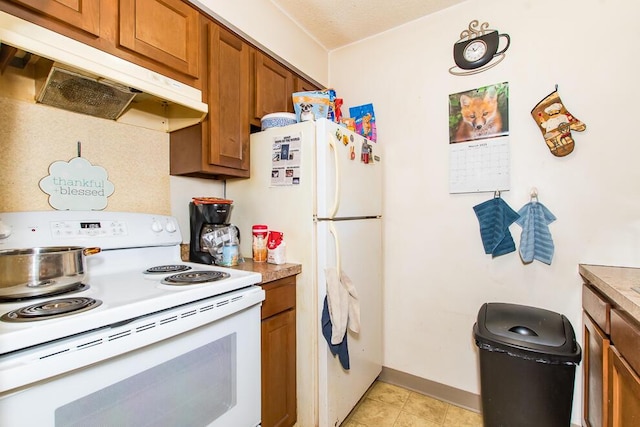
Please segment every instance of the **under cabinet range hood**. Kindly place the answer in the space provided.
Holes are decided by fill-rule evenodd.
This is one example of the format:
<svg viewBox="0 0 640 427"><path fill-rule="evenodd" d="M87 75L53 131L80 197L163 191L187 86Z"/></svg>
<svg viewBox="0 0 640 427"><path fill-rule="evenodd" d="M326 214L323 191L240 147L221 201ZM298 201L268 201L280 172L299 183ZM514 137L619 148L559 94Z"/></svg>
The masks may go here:
<svg viewBox="0 0 640 427"><path fill-rule="evenodd" d="M3 12L0 12L0 57L16 56L15 62L33 67L33 99L37 102L71 111L147 128L169 132L194 125L202 121L207 114L208 106L202 102L202 91L170 78ZM5 73L10 72L12 65L4 67ZM0 64L9 62L6 57Z"/></svg>

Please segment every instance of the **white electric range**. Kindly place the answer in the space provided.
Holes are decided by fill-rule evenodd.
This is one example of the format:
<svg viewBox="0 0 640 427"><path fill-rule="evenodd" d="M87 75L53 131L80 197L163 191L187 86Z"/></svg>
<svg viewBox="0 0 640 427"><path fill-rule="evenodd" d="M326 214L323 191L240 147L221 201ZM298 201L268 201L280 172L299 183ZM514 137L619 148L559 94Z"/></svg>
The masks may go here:
<svg viewBox="0 0 640 427"><path fill-rule="evenodd" d="M36 212L0 213L0 251L24 248L64 246L99 247L101 252L85 257L86 269L84 280L68 293L44 296L0 303L0 425L94 425L209 425L213 426L236 425L256 426L260 424L260 305L265 293L257 284L262 280L260 274L208 265L182 262L180 255L181 234L175 218L161 215L96 211L44 211ZM21 418L33 406L34 399L47 402L27 419Z"/></svg>

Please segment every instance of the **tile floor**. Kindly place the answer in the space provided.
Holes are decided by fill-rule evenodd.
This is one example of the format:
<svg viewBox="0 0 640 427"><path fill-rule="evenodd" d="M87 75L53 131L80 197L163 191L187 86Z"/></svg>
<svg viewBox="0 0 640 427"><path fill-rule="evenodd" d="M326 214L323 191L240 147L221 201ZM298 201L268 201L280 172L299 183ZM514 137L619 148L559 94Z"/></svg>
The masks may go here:
<svg viewBox="0 0 640 427"><path fill-rule="evenodd" d="M447 403L388 383L376 381L343 423L340 427L483 427L482 418L480 414Z"/></svg>

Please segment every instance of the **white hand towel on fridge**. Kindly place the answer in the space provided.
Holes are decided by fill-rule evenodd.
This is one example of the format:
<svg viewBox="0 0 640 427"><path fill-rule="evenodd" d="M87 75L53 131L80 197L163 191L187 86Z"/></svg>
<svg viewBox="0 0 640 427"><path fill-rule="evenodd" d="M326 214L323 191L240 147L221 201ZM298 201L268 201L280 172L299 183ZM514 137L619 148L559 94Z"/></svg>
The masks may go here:
<svg viewBox="0 0 640 427"><path fill-rule="evenodd" d="M360 329L360 306L356 289L349 277L342 271L339 278L336 268L330 268L325 270L326 278L328 307L332 325L332 332L331 343L335 345L341 343L345 337L347 326L355 333L359 333Z"/></svg>

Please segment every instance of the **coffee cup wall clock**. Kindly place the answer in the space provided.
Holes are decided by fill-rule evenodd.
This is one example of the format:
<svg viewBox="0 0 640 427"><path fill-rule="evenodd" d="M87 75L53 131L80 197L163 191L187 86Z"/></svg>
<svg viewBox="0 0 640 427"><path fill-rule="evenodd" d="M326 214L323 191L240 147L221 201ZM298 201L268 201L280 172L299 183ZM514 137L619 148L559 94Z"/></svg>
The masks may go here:
<svg viewBox="0 0 640 427"><path fill-rule="evenodd" d="M489 25L487 22L480 24L478 20L474 20L469 23L469 27L460 33L460 39L453 45L453 55L456 65L449 69L450 73L456 75L467 75L479 73L493 67L503 60L506 52L510 44L510 38L508 34L499 34L497 30L489 29ZM505 40L504 46L498 51L501 39Z"/></svg>

